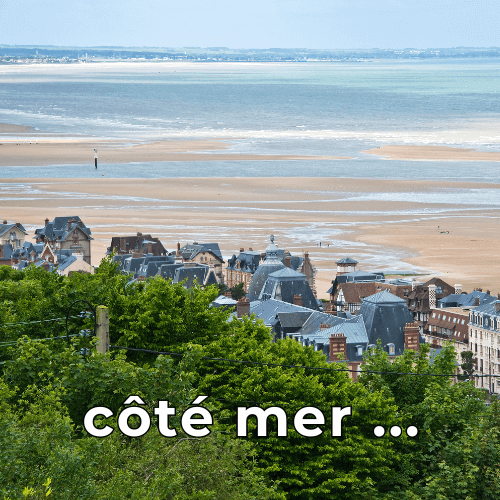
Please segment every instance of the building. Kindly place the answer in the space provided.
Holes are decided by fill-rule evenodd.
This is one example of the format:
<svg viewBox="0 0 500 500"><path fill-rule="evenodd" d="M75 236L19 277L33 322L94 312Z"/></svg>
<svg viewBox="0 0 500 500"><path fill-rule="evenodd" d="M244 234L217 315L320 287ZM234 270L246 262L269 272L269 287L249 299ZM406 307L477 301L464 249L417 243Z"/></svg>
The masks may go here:
<svg viewBox="0 0 500 500"><path fill-rule="evenodd" d="M57 217L51 222L46 218L44 227L35 230L35 235L36 243L43 243L49 246L54 255L60 250L70 250L75 253L82 253L84 261L91 265L91 243L92 239L90 229L85 226L78 216L70 217Z"/></svg>
<svg viewBox="0 0 500 500"><path fill-rule="evenodd" d="M79 252L69 254L65 259L58 263L56 270L59 275L69 276L73 273L83 273L94 274L94 268L84 260L83 254Z"/></svg>
<svg viewBox="0 0 500 500"><path fill-rule="evenodd" d="M188 244L181 248L179 242L177 245L177 253L176 251L177 258L182 258L183 261L188 262L193 262L209 266L213 266L213 271L216 277L218 283L224 283L224 277L222 269L224 262L218 243L201 243L195 242L192 244Z"/></svg>
<svg viewBox="0 0 500 500"><path fill-rule="evenodd" d="M25 242L25 237L27 233L24 228L20 223L9 223L5 219L1 225L0 223L0 265L13 265L16 259L15 252L22 248Z"/></svg>
<svg viewBox="0 0 500 500"><path fill-rule="evenodd" d="M158 238L154 238L149 234L143 235L140 231L134 236L117 236L112 238L111 243L107 250L107 256L114 252L116 254L130 254L134 253L136 254L140 253L144 255L148 254L156 256L163 256L167 255L167 251L159 240Z"/></svg>
<svg viewBox="0 0 500 500"><path fill-rule="evenodd" d="M432 310L425 329L424 334L425 342L430 344L432 348L440 348L448 341L454 341L457 352L457 361L461 363L460 353L469 350L468 346L469 336L468 324L469 320L469 313L461 307L452 307L448 308L441 308Z"/></svg>
<svg viewBox="0 0 500 500"><path fill-rule="evenodd" d="M493 375L500 375L500 295L497 300L476 307L469 311L469 346L476 360L476 364L475 369L477 374L488 376L475 379L476 386L487 389L492 393L499 393L499 389L500 379L493 377Z"/></svg>
<svg viewBox="0 0 500 500"><path fill-rule="evenodd" d="M453 287L439 278L433 278L423 284L413 281L411 290L407 298L408 306L420 328L423 332L432 310L436 308L439 300L452 294L461 294L461 285L456 285Z"/></svg>
<svg viewBox="0 0 500 500"><path fill-rule="evenodd" d="M254 274L259 266L266 258L266 252L256 252L250 247L246 252L244 248L240 248L240 252L237 257L235 254L228 260L228 264L226 268L225 278L226 286L231 288L243 282L243 290L248 293L248 288ZM275 257L282 262L284 266L299 272L305 275L311 289L316 297L315 277L318 272L310 260L309 255L306 251L303 257L294 256L287 250L281 250L276 246ZM274 236L271 236L271 242L274 243Z"/></svg>

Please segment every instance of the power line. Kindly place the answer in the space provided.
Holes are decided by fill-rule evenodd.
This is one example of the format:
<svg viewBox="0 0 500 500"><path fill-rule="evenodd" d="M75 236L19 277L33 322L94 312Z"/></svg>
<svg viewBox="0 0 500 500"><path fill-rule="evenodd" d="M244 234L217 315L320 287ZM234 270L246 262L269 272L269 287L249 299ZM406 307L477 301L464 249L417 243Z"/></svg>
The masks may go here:
<svg viewBox="0 0 500 500"><path fill-rule="evenodd" d="M445 374L425 373L403 372L364 370L360 371L347 368L339 368L317 367L301 365L290 365L274 363L269 363L246 360L239 360L224 358L217 358L204 356L200 359L211 361L218 361L241 364L249 364L263 366L306 369L311 370L343 372L349 372L361 374L378 374L401 375L424 376L447 377L458 377L460 374ZM157 351L153 350L110 345L109 348L151 353L156 354L175 356L182 357L186 354L163 351ZM500 375L474 375L470 376L479 378L486 377L500 377ZM462 373L460 376L464 376Z"/></svg>
<svg viewBox="0 0 500 500"><path fill-rule="evenodd" d="M8 323L1 325L0 324L0 328L8 328L23 325L27 325L44 323L49 322L57 322L65 320L67 318L55 318L51 319L41 320L22 322L12 323ZM85 317L81 315L78 316L72 316L69 318L75 319Z"/></svg>

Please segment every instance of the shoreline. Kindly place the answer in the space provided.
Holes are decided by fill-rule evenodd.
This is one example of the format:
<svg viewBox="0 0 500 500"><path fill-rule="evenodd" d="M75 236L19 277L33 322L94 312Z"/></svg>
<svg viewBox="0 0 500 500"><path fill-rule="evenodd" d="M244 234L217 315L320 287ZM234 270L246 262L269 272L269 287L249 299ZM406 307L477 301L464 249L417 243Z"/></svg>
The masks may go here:
<svg viewBox="0 0 500 500"><path fill-rule="evenodd" d="M500 189L500 184L456 182L404 181L322 178L209 178L127 179L92 179L0 179L0 211L5 219L24 223L29 233L26 241L31 241L34 229L41 226L46 217L79 215L92 232L92 264L96 265L104 255L113 235L132 235L139 231L160 238L169 252L175 249L177 242L219 242L225 261L241 247L263 250L268 244L270 234L275 234L279 248L289 249L294 256L307 251L318 271L317 280L318 297L323 299L335 276L336 260L348 255L359 261L359 269L404 270L408 273L434 271L416 279L423 281L426 276L439 276L450 284L461 283L466 291L479 286L497 293L500 271L496 250L500 243L500 205L481 208L465 204L452 206L423 199L424 194L446 191L458 196L467 189L480 190Z"/></svg>

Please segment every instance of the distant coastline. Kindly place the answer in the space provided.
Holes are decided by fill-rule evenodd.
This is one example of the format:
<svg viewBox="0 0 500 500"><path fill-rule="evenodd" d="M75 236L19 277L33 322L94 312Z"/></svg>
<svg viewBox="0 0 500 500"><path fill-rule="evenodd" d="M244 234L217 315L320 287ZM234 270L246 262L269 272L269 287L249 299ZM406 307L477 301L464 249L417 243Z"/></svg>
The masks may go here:
<svg viewBox="0 0 500 500"><path fill-rule="evenodd" d="M467 47L438 48L364 49L312 49L290 48L248 49L236 49L224 47L183 47L179 48L163 47L129 47L113 46L79 47L12 45L0 45L0 64L31 63L63 63L68 64L82 62L156 61L230 62L364 62L386 60L417 60L424 61L431 60L500 58L500 47L471 48Z"/></svg>

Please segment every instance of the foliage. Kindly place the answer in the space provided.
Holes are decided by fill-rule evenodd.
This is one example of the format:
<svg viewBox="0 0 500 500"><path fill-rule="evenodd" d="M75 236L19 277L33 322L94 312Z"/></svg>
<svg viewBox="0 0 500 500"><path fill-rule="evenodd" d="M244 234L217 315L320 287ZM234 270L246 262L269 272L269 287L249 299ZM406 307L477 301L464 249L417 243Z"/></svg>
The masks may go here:
<svg viewBox="0 0 500 500"><path fill-rule="evenodd" d="M382 423L396 423L393 405L379 393L370 393L359 384L353 384L345 373L326 370L309 370L276 366L264 366L216 361L202 364L199 369L199 392L218 402L221 421L226 422L228 431L235 432L235 418L237 406L282 407L288 413L288 437L277 437L275 420L270 418L268 438L256 437L254 419L249 419L249 439L257 453L257 467L278 483L288 498L317 499L337 497L346 499L355 498L384 487L382 477L393 483L399 480L391 473L391 464L397 459L389 439L374 438L373 427ZM205 347L204 351L209 357L250 360L257 362L330 368L323 354L289 339L273 343L268 329L260 322L254 324L251 318L231 322L232 335L222 337ZM293 416L301 407L313 406L322 410L326 420L323 434L314 438L307 438L300 435L293 426ZM331 406L352 406L353 416L344 418L342 438L331 437Z"/></svg>
<svg viewBox="0 0 500 500"><path fill-rule="evenodd" d="M464 380L465 379L472 379L475 371L475 363L478 361L474 357L473 351L465 351L460 353L461 355L462 362L460 366L465 374L460 376L460 379Z"/></svg>

